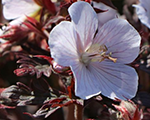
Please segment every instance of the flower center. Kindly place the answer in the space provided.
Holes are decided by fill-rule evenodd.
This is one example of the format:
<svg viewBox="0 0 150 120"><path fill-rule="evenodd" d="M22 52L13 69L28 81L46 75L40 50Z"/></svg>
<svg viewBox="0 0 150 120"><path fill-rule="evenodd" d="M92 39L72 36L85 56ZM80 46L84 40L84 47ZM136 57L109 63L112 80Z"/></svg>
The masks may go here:
<svg viewBox="0 0 150 120"><path fill-rule="evenodd" d="M117 58L115 58L111 57L112 52L111 54L111 52L107 54L106 53L108 49L107 48L105 45L93 44L95 45L91 45L91 47L87 50L85 50L87 51L83 53L80 57L80 61L86 65L87 65L91 62L94 62L99 61L100 62L104 60L104 59L108 59L114 62L116 62Z"/></svg>

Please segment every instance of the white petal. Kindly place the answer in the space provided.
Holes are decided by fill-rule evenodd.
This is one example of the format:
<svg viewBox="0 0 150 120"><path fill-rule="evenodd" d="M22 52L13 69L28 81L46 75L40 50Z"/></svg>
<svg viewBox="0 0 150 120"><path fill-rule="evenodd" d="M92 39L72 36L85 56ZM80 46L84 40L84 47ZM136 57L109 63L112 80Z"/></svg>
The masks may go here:
<svg viewBox="0 0 150 120"><path fill-rule="evenodd" d="M116 97L120 99L130 99L134 97L137 91L138 85L138 76L135 70L132 68L126 65L123 65L111 62L104 61L99 64L97 63L92 63L91 68L92 73L94 74L95 78L93 81L97 82L97 84L101 84L102 88L98 88L101 89L102 94L110 98L114 99L114 97Z"/></svg>
<svg viewBox="0 0 150 120"><path fill-rule="evenodd" d="M72 4L68 10L71 17L72 21L74 24L77 32L82 43L84 51L88 47L90 46L96 31L98 27L98 20L96 12L94 10L89 3L81 1L77 2L74 2L76 3Z"/></svg>
<svg viewBox="0 0 150 120"><path fill-rule="evenodd" d="M117 62L128 64L126 63L130 63L138 56L139 52L139 48L141 40L141 38L139 34L126 20L120 19L114 19L109 21L102 26L98 32L93 44L97 44L95 43L101 44L105 44L108 49L108 53L112 53L112 57L117 58Z"/></svg>
<svg viewBox="0 0 150 120"><path fill-rule="evenodd" d="M13 20L10 22L9 21L9 25L13 26L17 26L18 24L18 26L22 24L26 19L26 16L22 16L18 18Z"/></svg>
<svg viewBox="0 0 150 120"><path fill-rule="evenodd" d="M137 74L134 69L128 66L110 62L106 62L104 61L100 63L96 63L94 62L88 66L87 67L83 64L78 62L74 62L74 65L71 66L71 68L74 74L75 80L75 92L76 96L78 96L83 99L88 99L92 97L101 93L106 96L112 99L118 98L121 99L129 99L135 96L135 95L137 91L138 82L138 78Z"/></svg>
<svg viewBox="0 0 150 120"><path fill-rule="evenodd" d="M145 8L148 13L150 13L150 12L149 9L150 11L149 4L150 6L150 1L148 0L139 0L142 7L143 6Z"/></svg>
<svg viewBox="0 0 150 120"><path fill-rule="evenodd" d="M136 5L132 5L136 8L136 12L141 22L149 28L150 28L150 10L149 5L150 7L150 1L148 0L142 0L144 1L140 0L140 4Z"/></svg>
<svg viewBox="0 0 150 120"><path fill-rule="evenodd" d="M59 24L51 31L49 39L49 43L51 54L55 61L59 64L63 66L70 66L75 60L79 60L78 57L78 49L77 49L79 45L76 44L79 44L75 41L77 40L76 37L76 33L75 31L72 23L67 21L64 21Z"/></svg>
<svg viewBox="0 0 150 120"><path fill-rule="evenodd" d="M117 16L117 11L114 9L100 2L98 3L93 1L93 5L94 7L102 10L106 10L106 12L98 13L98 22L100 28L104 23L105 23L112 19L116 18Z"/></svg>
<svg viewBox="0 0 150 120"><path fill-rule="evenodd" d="M34 12L39 9L39 6L32 0L2 0L3 8L3 14L6 19L14 19L19 17L23 15L28 15Z"/></svg>
<svg viewBox="0 0 150 120"><path fill-rule="evenodd" d="M76 96L77 96L83 99L88 99L92 97L101 93L102 84L99 84L99 81L98 84L96 80L95 82L95 76L94 76L92 71L90 69L86 69L88 68L83 64L80 62L73 62L75 63L71 65L71 69L73 72L75 79L75 92Z"/></svg>

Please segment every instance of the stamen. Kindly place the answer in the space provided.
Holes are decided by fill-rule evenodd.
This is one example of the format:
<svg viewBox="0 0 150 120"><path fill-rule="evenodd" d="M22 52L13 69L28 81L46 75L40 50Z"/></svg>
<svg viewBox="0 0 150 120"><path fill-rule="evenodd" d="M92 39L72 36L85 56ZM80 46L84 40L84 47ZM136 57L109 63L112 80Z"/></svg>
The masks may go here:
<svg viewBox="0 0 150 120"><path fill-rule="evenodd" d="M108 59L114 62L115 64L117 60L117 58L115 58L111 57L112 53L111 52L108 54L106 54L107 50L108 50L106 46L105 45L101 45L95 44L91 46L86 52L81 55L80 60L80 61L86 65L88 65L90 61L91 62L96 62L97 61L102 62L103 60Z"/></svg>
<svg viewBox="0 0 150 120"><path fill-rule="evenodd" d="M105 55L107 56L104 56L104 60L106 58L114 62L115 64L117 60L117 58L114 58L108 55L109 56Z"/></svg>

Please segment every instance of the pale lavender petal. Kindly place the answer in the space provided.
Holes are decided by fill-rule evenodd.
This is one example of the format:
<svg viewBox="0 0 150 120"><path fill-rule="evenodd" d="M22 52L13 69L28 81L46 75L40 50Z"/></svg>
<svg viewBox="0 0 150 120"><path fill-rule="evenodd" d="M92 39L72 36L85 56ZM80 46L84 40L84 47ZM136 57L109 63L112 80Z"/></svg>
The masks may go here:
<svg viewBox="0 0 150 120"><path fill-rule="evenodd" d="M121 99L130 99L134 97L137 91L138 85L138 76L136 72L133 68L126 65L124 65L116 63L106 61L102 61L99 65L99 63L93 63L91 64L91 68L89 68L92 72L92 73L95 77L96 78L92 81L98 84L102 84L102 88L98 88L101 90L102 94L110 98L114 99L115 97Z"/></svg>
<svg viewBox="0 0 150 120"><path fill-rule="evenodd" d="M94 10L89 3L81 1L77 2L71 5L68 10L72 20L72 22L74 25L79 37L78 40L79 38L82 44L83 50L84 52L91 44L96 31L98 28L98 20L96 12Z"/></svg>
<svg viewBox="0 0 150 120"><path fill-rule="evenodd" d="M20 17L15 19L10 22L9 23L10 26L17 26L21 25L26 19L26 15L25 17L24 15Z"/></svg>
<svg viewBox="0 0 150 120"><path fill-rule="evenodd" d="M139 48L141 40L141 38L139 34L126 20L120 19L113 19L104 24L98 32L93 43L94 44L99 44L106 45L106 46L108 49L108 54L111 53L113 58L117 58L117 62L126 64L129 63L130 63L138 56L139 52Z"/></svg>
<svg viewBox="0 0 150 120"><path fill-rule="evenodd" d="M6 19L14 19L19 17L23 15L28 15L35 12L35 11L39 9L39 6L32 0L2 0L3 8L3 14Z"/></svg>
<svg viewBox="0 0 150 120"><path fill-rule="evenodd" d="M98 25L99 23L99 28L105 23L112 19L117 18L117 14L118 16L117 10L114 9L100 2L98 4L97 2L93 2L93 7L106 11L107 12L102 12L97 14L98 16L98 23L99 21Z"/></svg>
<svg viewBox="0 0 150 120"><path fill-rule="evenodd" d="M77 60L78 61L79 61L78 56L77 44L76 39L76 31L75 31L72 23L67 21L63 21L54 28L53 29L50 34L49 39L49 43L51 54L55 61L59 64L63 66L70 66L72 63L73 62Z"/></svg>
<svg viewBox="0 0 150 120"><path fill-rule="evenodd" d="M137 5L132 5L136 8L136 12L141 22L149 28L150 28L150 6L149 8L150 4L150 0L140 0L140 3Z"/></svg>
<svg viewBox="0 0 150 120"><path fill-rule="evenodd" d="M87 67L83 64L78 62L74 62L74 65L71 66L71 68L74 74L75 80L75 92L76 96L78 96L83 99L88 99L92 97L101 93L105 96L106 96L112 99L118 98L121 99L130 99L136 95L138 83L138 78L137 74L134 69L128 66L119 64L116 63L103 61L104 62L98 63L94 62L92 63L88 66Z"/></svg>
<svg viewBox="0 0 150 120"><path fill-rule="evenodd" d="M95 77L92 71L90 70L92 69L88 69L85 65L80 62L73 62L75 63L71 65L71 69L73 72L75 79L75 95L83 99L88 99L92 97L101 93L102 83L101 85L99 81L98 84L96 79L95 81Z"/></svg>

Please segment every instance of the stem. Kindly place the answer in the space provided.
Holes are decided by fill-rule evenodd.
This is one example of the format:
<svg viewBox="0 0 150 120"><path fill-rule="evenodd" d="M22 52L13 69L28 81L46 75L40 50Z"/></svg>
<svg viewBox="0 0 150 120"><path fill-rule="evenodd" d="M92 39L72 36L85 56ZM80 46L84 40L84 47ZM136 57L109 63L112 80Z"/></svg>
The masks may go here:
<svg viewBox="0 0 150 120"><path fill-rule="evenodd" d="M74 112L74 114L75 120L82 120L83 112L83 107L79 105L75 105Z"/></svg>
<svg viewBox="0 0 150 120"><path fill-rule="evenodd" d="M68 107L68 115L66 120L82 120L82 119L83 111L82 113L83 107L79 105L74 104L69 106Z"/></svg>

